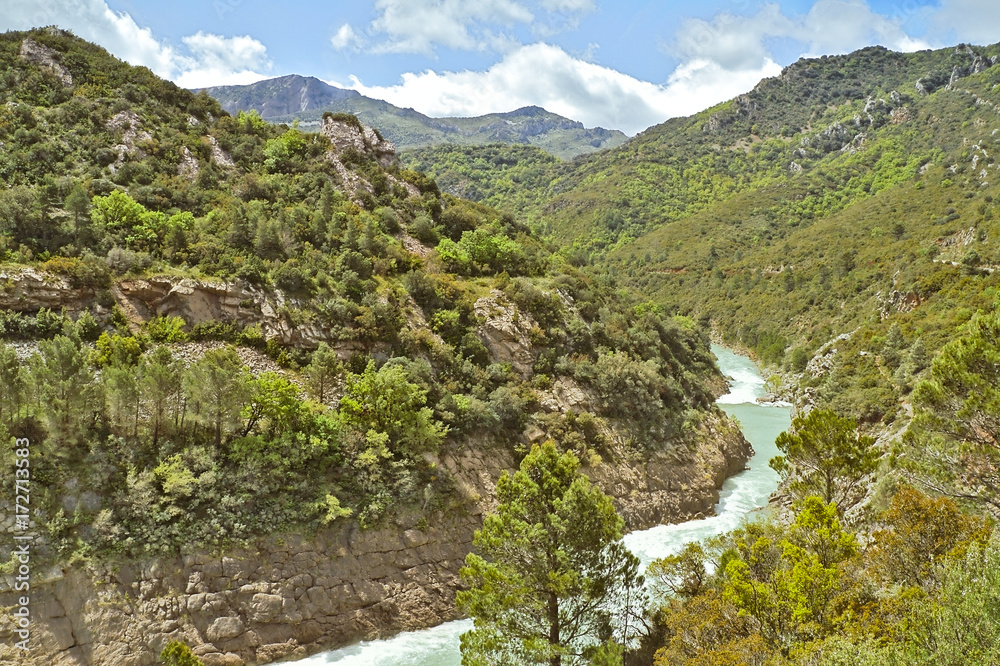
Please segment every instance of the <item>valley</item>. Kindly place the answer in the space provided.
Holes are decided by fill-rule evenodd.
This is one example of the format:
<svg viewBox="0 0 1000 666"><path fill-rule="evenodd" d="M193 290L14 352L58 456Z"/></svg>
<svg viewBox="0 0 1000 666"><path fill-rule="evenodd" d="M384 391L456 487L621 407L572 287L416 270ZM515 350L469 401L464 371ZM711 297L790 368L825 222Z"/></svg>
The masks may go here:
<svg viewBox="0 0 1000 666"><path fill-rule="evenodd" d="M996 616L1000 547L993 525L1000 505L997 276L1000 115L1000 44L899 53L880 47L798 61L745 94L687 118L673 118L630 139L531 108L478 119L433 119L298 76L196 94L52 26L0 35L0 436L31 445L0 452L0 484L14 488L26 458L34 485L28 518L2 495L4 534L32 539L32 653L17 650L15 615L0 616L0 656L13 663L152 665L177 654L208 666L297 660L362 641L363 656L436 636L487 664L517 658L607 665L993 663L1000 653ZM640 557L646 584L626 589L640 610L623 628L597 580L635 582L626 548ZM586 631L559 641L560 606L594 594ZM512 529L521 568L482 560L506 543L485 529ZM0 564L0 605L19 605L15 555ZM550 630L522 640L500 630L529 621ZM524 582L525 570L548 581L543 602ZM764 377L757 377L719 342L754 359ZM438 625L438 633L369 642ZM594 533L606 546L575 543ZM567 514L590 530L568 530Z"/></svg>

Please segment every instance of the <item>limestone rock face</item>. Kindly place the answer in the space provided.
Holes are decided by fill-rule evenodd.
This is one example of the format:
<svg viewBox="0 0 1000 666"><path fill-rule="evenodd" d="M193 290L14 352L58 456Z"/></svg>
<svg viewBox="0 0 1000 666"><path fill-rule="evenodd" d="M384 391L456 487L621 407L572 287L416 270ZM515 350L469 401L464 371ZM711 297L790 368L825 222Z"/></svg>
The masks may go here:
<svg viewBox="0 0 1000 666"><path fill-rule="evenodd" d="M58 78L65 88L73 85L72 74L58 60L58 53L52 49L29 38L25 38L21 44L20 57L32 63L40 66L48 70Z"/></svg>
<svg viewBox="0 0 1000 666"><path fill-rule="evenodd" d="M454 598L459 586L458 575L480 517L467 515L449 519L439 517L432 526L417 526L416 515L379 529L361 531L353 522L325 531L312 540L290 537L269 539L256 549L233 552L224 557L205 554L160 559L155 562L66 571L62 579L32 587L32 654L26 658L13 648L10 617L0 618L0 662L18 664L154 666L163 647L172 639L186 642L205 664L260 664L288 658L300 658L329 647L429 626L455 618ZM14 604L13 577L0 579L0 604Z"/></svg>
<svg viewBox="0 0 1000 666"><path fill-rule="evenodd" d="M22 312L36 312L43 307L55 311L65 307L70 314L77 314L92 304L93 293L89 290L76 288L65 278L31 268L19 268L7 267L0 269L0 309Z"/></svg>
<svg viewBox="0 0 1000 666"><path fill-rule="evenodd" d="M373 128L363 125L359 127L349 122L334 119L329 117L324 117L320 132L329 139L335 151L341 153L348 148L352 148L360 152L375 156L383 167L391 165L396 159L395 147L392 143L381 138Z"/></svg>
<svg viewBox="0 0 1000 666"><path fill-rule="evenodd" d="M141 157L145 155L144 151L139 147L139 143L152 140L152 134L141 127L141 120L135 112L130 110L126 110L118 113L107 122L107 128L114 132L122 132L122 142L112 147L118 154L116 161L109 165L109 169L113 174L120 168L128 156L136 155Z"/></svg>
<svg viewBox="0 0 1000 666"><path fill-rule="evenodd" d="M325 157L332 163L345 190L356 197L361 190L371 194L375 192L374 186L355 172L347 168L342 160L343 153L350 149L373 157L384 169L398 162L394 145L380 136L373 128L356 123L325 116L322 122L320 132L330 140L332 148ZM411 196L420 197L419 190L413 185L397 178L391 174L386 174L389 184L401 188ZM361 204L361 200L355 199L355 203Z"/></svg>
<svg viewBox="0 0 1000 666"><path fill-rule="evenodd" d="M493 362L509 362L515 370L525 377L529 375L534 361L529 334L535 323L528 313L520 312L501 291L495 290L488 296L478 299L474 305L475 316L482 322L475 332L489 351Z"/></svg>

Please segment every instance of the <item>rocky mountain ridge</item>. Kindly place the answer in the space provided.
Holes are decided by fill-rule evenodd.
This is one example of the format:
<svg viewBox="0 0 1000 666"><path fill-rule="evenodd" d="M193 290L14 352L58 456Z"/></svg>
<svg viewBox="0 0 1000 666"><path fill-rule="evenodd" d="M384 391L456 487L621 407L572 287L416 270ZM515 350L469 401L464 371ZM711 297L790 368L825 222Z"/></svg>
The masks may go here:
<svg viewBox="0 0 1000 666"><path fill-rule="evenodd" d="M559 157L566 159L597 150L615 147L625 142L628 137L620 131L586 127L582 124L532 105L512 111L467 118L431 118L412 109L402 109L387 102L366 97L355 91L338 88L313 77L289 75L252 84L204 88L205 92L219 100L223 108L232 114L256 109L266 121L289 124L298 119L302 128L312 130L320 128L323 113L328 111L354 114L366 124L377 128L402 151L445 143L468 145L492 143L536 145Z"/></svg>

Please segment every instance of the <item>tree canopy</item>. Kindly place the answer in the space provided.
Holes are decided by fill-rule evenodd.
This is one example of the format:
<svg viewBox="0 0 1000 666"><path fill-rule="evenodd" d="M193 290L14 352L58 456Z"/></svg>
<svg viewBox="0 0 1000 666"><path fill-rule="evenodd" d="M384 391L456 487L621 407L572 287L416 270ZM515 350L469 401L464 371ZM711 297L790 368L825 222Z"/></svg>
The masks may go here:
<svg viewBox="0 0 1000 666"><path fill-rule="evenodd" d="M839 416L830 410L816 409L793 420L791 430L780 434L774 443L784 455L773 458L769 463L784 479L792 477L790 490L800 498L813 494L819 494L826 503L834 502L842 509L860 480L875 470L878 463L878 452L874 449L875 438L859 434L856 420Z"/></svg>
<svg viewBox="0 0 1000 666"><path fill-rule="evenodd" d="M579 472L579 460L570 452L560 454L553 442L534 446L513 475L504 472L497 485L498 508L485 520L474 541L479 552L468 555L462 575L472 588L458 594L458 604L474 618L474 628L460 639L465 666L506 663L576 664L614 652L613 643L626 644L639 635L644 627L639 617L645 601L638 559L627 550L622 540L623 522L609 498Z"/></svg>

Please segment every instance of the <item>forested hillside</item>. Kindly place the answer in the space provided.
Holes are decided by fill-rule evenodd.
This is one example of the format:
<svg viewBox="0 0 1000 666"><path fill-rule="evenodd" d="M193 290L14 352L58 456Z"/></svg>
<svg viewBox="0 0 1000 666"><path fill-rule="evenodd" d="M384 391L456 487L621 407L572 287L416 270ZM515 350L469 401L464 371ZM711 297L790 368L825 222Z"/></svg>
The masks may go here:
<svg viewBox="0 0 1000 666"><path fill-rule="evenodd" d="M799 61L745 95L699 114L652 127L621 148L557 166L536 154L508 163L506 148L426 150L411 159L448 186L521 215L540 233L565 245L572 261L595 264L673 311L712 328L720 339L749 350L773 373L771 389L800 408L791 431L779 438L782 517L748 526L655 563L648 574L659 590L660 608L636 664L993 664L1000 656L996 593L998 489L996 371L999 224L995 211L1000 190L995 152L1000 146L1000 47L959 47L904 55L873 46L849 55Z"/></svg>
<svg viewBox="0 0 1000 666"><path fill-rule="evenodd" d="M0 432L33 440L36 526L49 545L42 556L63 560L143 555L237 543L281 529L309 533L335 520L354 519L363 527L378 525L404 506L426 513L466 510L451 478L427 456L447 446L495 447L516 458L524 453L525 430L555 438L597 466L601 460L692 447L704 416L718 417L711 400L720 382L705 341L690 322L580 272L512 215L444 194L426 175L402 168L382 137L352 116L325 114L320 134L268 124L253 112L231 116L206 94L193 94L57 29L0 35L0 275L0 386ZM4 448L1 477L12 484L13 451ZM567 391L578 397L567 409L555 393Z"/></svg>
<svg viewBox="0 0 1000 666"><path fill-rule="evenodd" d="M725 339L752 349L766 364L800 374L814 356L813 371L792 389L855 412L865 422L894 417L896 400L907 391L914 368L899 364L920 337L921 354L935 351L978 309L992 304L994 250L1000 231L993 218L997 183L993 153L1000 121L996 48L963 47L901 55L875 46L850 55L800 61L743 96L692 117L673 120L647 130L621 148L568 165L549 164L541 154L517 154L516 164L507 148L427 150L408 158L451 188L524 216L538 230L575 249L566 251L579 263L591 259L662 303L715 328ZM821 347L840 334L853 333L839 358ZM885 366L875 365L896 323Z"/></svg>

